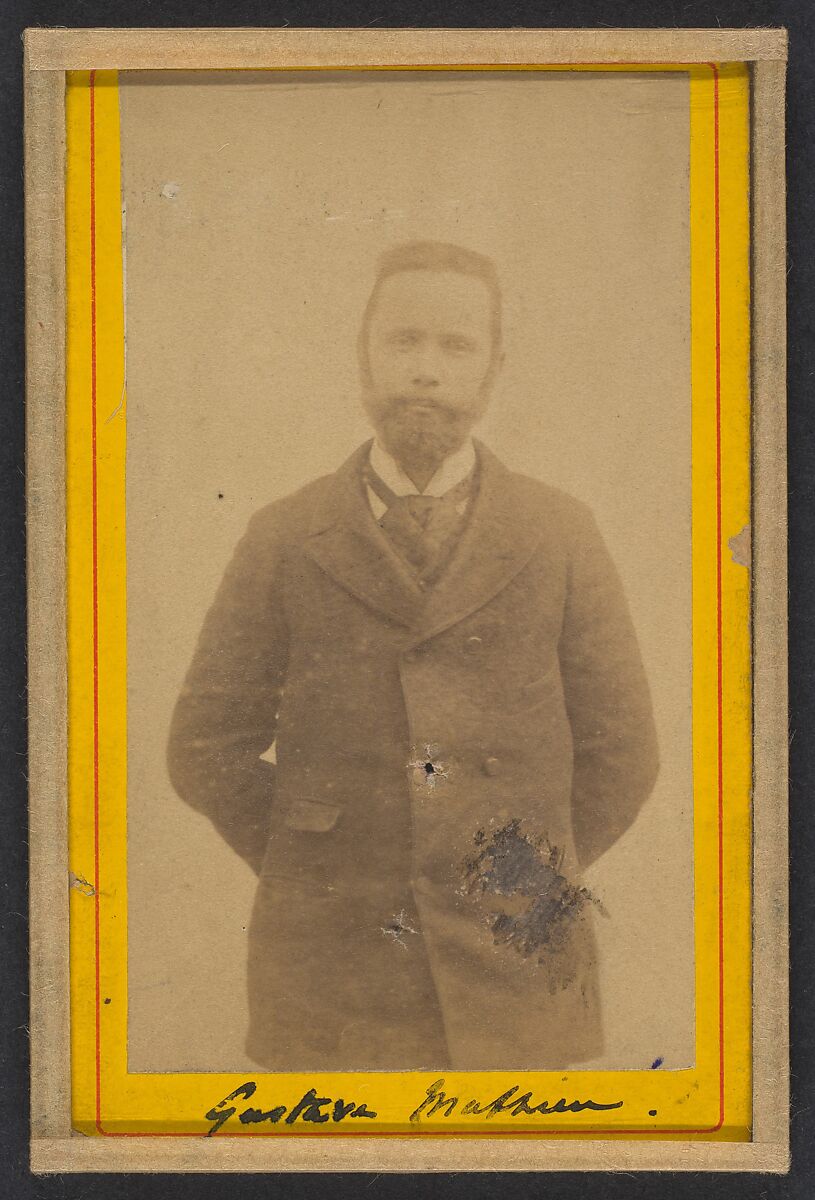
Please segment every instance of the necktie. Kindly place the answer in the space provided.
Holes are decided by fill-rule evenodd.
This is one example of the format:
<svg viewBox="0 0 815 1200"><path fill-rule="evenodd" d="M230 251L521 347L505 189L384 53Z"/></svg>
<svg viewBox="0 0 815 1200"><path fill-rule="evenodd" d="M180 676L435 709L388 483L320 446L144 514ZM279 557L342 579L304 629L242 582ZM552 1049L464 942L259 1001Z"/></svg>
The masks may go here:
<svg viewBox="0 0 815 1200"><path fill-rule="evenodd" d="M423 578L435 573L445 564L447 553L463 525L463 516L457 509L470 498L472 486L472 473L440 498L416 494L397 496L369 467L365 476L365 482L388 508L378 522L397 550Z"/></svg>

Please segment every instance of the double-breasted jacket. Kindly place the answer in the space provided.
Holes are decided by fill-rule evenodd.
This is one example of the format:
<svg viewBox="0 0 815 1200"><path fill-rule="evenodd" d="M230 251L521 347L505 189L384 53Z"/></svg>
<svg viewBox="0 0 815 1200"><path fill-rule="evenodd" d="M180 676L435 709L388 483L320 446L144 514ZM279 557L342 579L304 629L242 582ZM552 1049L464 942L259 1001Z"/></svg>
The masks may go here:
<svg viewBox="0 0 815 1200"><path fill-rule="evenodd" d="M276 1070L448 1067L468 1069L565 1067L600 1053L602 1032L592 900L582 887L581 872L629 828L656 780L657 748L649 690L623 589L591 513L583 503L541 482L510 471L477 442L479 484L465 529L440 580L423 591L371 514L360 476L369 448L361 448L337 471L262 509L250 521L207 616L172 722L168 762L178 795L206 816L259 876L249 939L250 1055ZM556 879L557 938L536 927L527 938L506 937L507 929L523 929L543 878ZM489 854L496 838L550 865L524 875Z"/></svg>

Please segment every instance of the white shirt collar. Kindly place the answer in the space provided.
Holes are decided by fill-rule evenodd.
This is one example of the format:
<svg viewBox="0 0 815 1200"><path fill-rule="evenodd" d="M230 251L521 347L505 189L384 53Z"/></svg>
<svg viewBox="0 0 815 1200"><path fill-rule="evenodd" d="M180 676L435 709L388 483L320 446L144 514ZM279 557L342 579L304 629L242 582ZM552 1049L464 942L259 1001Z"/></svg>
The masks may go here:
<svg viewBox="0 0 815 1200"><path fill-rule="evenodd" d="M432 497L440 497L467 477L475 465L476 455L472 439L468 440L460 449L445 459L421 494ZM401 468L392 456L375 440L370 449L370 465L379 477L396 496L419 494L418 489Z"/></svg>

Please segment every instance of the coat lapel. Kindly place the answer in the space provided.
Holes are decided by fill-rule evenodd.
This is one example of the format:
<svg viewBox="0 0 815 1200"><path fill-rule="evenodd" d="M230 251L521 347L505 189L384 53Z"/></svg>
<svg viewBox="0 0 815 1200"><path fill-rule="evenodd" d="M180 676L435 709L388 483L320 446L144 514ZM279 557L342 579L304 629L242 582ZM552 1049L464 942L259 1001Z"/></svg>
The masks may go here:
<svg viewBox="0 0 815 1200"><path fill-rule="evenodd" d="M476 443L479 465L479 486L470 517L449 565L430 592L423 592L374 519L361 485L361 470L370 450L370 441L358 449L336 473L314 515L304 550L328 575L365 604L414 631L416 641L428 639L471 614L492 599L529 560L540 538L538 523L523 518L528 506L527 492L522 483L481 442Z"/></svg>
<svg viewBox="0 0 815 1200"><path fill-rule="evenodd" d="M361 484L361 471L370 451L370 441L358 449L335 474L326 495L314 514L309 537L304 546L305 551L333 579L365 604L411 629L418 629L426 598L373 517Z"/></svg>
<svg viewBox="0 0 815 1200"><path fill-rule="evenodd" d="M433 636L478 610L502 590L529 560L541 537L539 522L528 519L529 497L524 481L506 468L482 443L476 442L479 465L479 485L472 513L451 560L429 597L421 623L422 640Z"/></svg>

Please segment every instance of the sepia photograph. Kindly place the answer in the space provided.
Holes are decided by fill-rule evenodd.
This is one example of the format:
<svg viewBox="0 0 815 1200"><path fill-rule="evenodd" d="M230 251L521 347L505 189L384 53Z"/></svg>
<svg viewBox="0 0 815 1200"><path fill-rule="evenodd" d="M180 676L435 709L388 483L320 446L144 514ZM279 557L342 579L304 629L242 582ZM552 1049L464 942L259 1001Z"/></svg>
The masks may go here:
<svg viewBox="0 0 815 1200"><path fill-rule="evenodd" d="M694 1063L693 806L691 743L691 422L688 75L667 73L173 72L120 74L127 404L128 823L128 1067L137 1071L334 1071L634 1069Z"/></svg>

